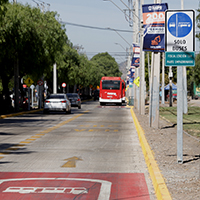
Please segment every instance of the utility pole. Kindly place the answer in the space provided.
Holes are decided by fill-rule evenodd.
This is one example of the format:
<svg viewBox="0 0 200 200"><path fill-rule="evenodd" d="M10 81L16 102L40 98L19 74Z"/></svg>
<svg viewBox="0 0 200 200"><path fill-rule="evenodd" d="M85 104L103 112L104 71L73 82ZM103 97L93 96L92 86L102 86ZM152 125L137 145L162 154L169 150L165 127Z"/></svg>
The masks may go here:
<svg viewBox="0 0 200 200"><path fill-rule="evenodd" d="M165 102L165 54L163 51L162 56L162 103L164 106Z"/></svg>
<svg viewBox="0 0 200 200"><path fill-rule="evenodd" d="M165 94L164 90L165 80L165 55L163 51L162 56L162 103L164 106L165 102Z"/></svg>
<svg viewBox="0 0 200 200"><path fill-rule="evenodd" d="M141 115L145 115L145 55L143 49L143 24L141 21L140 26L140 89L139 87L140 91L140 103L139 112ZM144 0L141 0L140 7L140 16L142 16L142 6L144 2Z"/></svg>
<svg viewBox="0 0 200 200"><path fill-rule="evenodd" d="M133 40L138 46L139 42L139 23L140 25L139 20L139 16L138 18L139 12L139 0L136 0L135 3L135 10L134 19L136 26L135 24L134 30L135 30L134 34L133 38L134 36ZM135 83L134 85L134 108L137 110L139 110L139 90L138 85L137 87ZM136 79L139 75L139 71L138 67L136 68L135 69L135 77Z"/></svg>
<svg viewBox="0 0 200 200"><path fill-rule="evenodd" d="M56 62L53 66L53 94L57 93L57 75Z"/></svg>
<svg viewBox="0 0 200 200"><path fill-rule="evenodd" d="M172 91L172 79L173 75L172 70L172 66L170 66L169 69L169 107L172 107L173 94Z"/></svg>
<svg viewBox="0 0 200 200"><path fill-rule="evenodd" d="M151 81L151 88L150 92L151 92L150 97L150 101L149 110L150 108L149 117L150 127L158 128L159 126L159 93L160 75L160 52L152 52L153 64L151 68L151 76L152 74ZM154 3L161 3L161 0L154 0Z"/></svg>

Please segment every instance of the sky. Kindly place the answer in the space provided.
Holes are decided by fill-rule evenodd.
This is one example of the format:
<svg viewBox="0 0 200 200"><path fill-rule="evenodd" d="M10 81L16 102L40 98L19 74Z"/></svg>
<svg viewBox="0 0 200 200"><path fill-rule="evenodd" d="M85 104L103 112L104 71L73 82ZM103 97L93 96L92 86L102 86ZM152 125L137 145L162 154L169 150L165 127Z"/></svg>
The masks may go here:
<svg viewBox="0 0 200 200"><path fill-rule="evenodd" d="M132 45L133 41L133 27L130 26L123 11L128 8L120 1L122 1L128 6L128 0L59 0L15 0L19 3L25 4L27 3L34 7L40 6L41 10L44 4L44 10L56 11L59 15L59 21L66 23L65 27L67 36L74 46L80 46L80 53L85 53L88 57L90 59L95 55L103 52L107 52L116 59L118 63L124 62L126 59L126 49ZM183 0L184 4L184 9L192 9L196 10L199 6L200 0ZM166 0L161 3L168 3L169 10L173 9L174 10L181 9L181 0ZM155 0L144 0L144 4L153 4ZM196 41L196 51L199 51L200 43ZM86 28L79 25L90 27L91 28ZM113 29L118 30L113 32ZM134 2L136 0L131 0Z"/></svg>

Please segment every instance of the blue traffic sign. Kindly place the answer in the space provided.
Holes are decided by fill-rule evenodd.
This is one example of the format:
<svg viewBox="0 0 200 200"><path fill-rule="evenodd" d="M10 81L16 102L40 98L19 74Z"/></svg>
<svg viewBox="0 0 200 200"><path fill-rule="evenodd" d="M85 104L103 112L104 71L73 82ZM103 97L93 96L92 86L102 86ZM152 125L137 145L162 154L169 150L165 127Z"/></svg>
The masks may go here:
<svg viewBox="0 0 200 200"><path fill-rule="evenodd" d="M187 14L179 12L180 13L175 13L169 18L168 23L168 30L173 36L178 37L178 38L187 36L191 31L193 26L192 24L192 20L191 19Z"/></svg>
<svg viewBox="0 0 200 200"><path fill-rule="evenodd" d="M195 51L195 14L194 10L167 10L165 14L165 51L174 52L190 52Z"/></svg>

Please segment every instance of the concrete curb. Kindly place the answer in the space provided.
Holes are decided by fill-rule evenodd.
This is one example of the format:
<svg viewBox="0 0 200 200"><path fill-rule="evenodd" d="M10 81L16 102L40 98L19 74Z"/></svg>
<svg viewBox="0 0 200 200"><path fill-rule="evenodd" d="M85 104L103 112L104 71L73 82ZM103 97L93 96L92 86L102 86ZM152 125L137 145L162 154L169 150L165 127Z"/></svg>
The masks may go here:
<svg viewBox="0 0 200 200"><path fill-rule="evenodd" d="M158 200L172 200L171 196L166 185L163 177L161 173L153 155L153 153L146 139L145 134L142 128L139 123L137 118L133 110L133 106L131 109L131 113L134 123L135 124L139 139L145 159L149 172L154 188L156 196Z"/></svg>
<svg viewBox="0 0 200 200"><path fill-rule="evenodd" d="M39 111L43 111L43 109L34 109L36 110L26 111L21 112L17 113L14 113L6 115L2 115L1 114L0 119L4 119L9 117L18 116L25 114L39 112Z"/></svg>

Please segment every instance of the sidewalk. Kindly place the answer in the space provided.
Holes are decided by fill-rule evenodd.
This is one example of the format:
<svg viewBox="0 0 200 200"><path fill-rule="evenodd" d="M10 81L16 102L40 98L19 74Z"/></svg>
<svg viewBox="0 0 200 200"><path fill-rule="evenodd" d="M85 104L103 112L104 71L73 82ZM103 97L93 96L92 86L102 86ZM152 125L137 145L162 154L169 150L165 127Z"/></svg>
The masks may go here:
<svg viewBox="0 0 200 200"><path fill-rule="evenodd" d="M134 111L141 126L145 133L145 136L153 154L157 164L161 172L170 195L173 200L195 200L200 199L200 142L187 134L183 134L183 164L177 164L177 127L160 118L159 123L159 129L150 128L148 121L149 121L148 114L142 116L134 110ZM200 105L200 100L191 100L189 103L192 105ZM162 197L157 195L157 199L170 199L170 197L166 198L163 195ZM162 183L158 183L158 187L162 187Z"/></svg>

